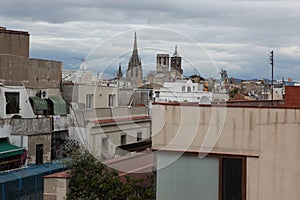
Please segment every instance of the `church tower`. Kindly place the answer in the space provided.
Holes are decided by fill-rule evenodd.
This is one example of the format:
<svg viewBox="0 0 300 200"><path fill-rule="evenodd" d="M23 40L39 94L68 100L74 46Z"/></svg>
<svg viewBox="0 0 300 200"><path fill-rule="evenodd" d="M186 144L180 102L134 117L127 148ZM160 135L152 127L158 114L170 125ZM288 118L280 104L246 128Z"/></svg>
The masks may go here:
<svg viewBox="0 0 300 200"><path fill-rule="evenodd" d="M121 65L121 63L119 63L119 66L118 71L116 77L117 79L121 79L123 76Z"/></svg>
<svg viewBox="0 0 300 200"><path fill-rule="evenodd" d="M138 55L137 43L137 39L136 32L134 36L134 40L133 51L131 57L128 64L128 68L126 72L126 77L128 81L130 81L133 86L134 86L138 85L142 83L142 79L143 73L142 68L141 61Z"/></svg>
<svg viewBox="0 0 300 200"><path fill-rule="evenodd" d="M168 73L169 71L169 54L157 54L156 63L156 69L157 73Z"/></svg>
<svg viewBox="0 0 300 200"><path fill-rule="evenodd" d="M181 64L182 58L178 55L177 50L177 44L175 47L175 51L172 57L171 58L171 74L176 76L179 77L177 76L182 76L183 72L182 67L181 69Z"/></svg>

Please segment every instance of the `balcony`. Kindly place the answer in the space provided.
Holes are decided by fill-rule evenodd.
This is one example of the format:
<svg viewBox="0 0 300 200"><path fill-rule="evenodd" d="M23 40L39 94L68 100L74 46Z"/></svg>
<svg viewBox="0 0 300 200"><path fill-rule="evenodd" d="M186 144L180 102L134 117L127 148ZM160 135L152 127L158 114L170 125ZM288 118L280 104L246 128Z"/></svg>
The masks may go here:
<svg viewBox="0 0 300 200"><path fill-rule="evenodd" d="M24 119L5 119L6 121L8 120L9 122L10 127L11 131L11 134L16 135L36 135L40 134L51 133L51 118L34 118L26 119L28 118Z"/></svg>

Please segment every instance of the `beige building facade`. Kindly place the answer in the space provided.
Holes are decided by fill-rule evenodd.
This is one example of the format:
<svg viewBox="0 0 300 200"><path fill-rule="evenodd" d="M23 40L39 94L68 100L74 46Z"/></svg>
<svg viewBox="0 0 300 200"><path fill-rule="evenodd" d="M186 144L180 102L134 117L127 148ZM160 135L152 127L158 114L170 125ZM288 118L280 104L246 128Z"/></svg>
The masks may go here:
<svg viewBox="0 0 300 200"><path fill-rule="evenodd" d="M152 148L157 151L156 169L158 169L157 176L157 199L178 199L190 195L188 199L198 199L202 197L206 199L227 199L225 193L231 189L226 186L235 184L238 186L232 189L234 197L238 199L257 200L271 199L276 200L287 199L291 200L299 198L300 168L299 152L300 148L299 136L300 128L300 109L296 107L270 107L204 106L172 103L164 104L153 104L152 111L153 127ZM235 171L226 171L226 166L231 166ZM200 187L185 187L191 183ZM176 189L185 188L184 192ZM234 179L229 177L239 177ZM207 186L211 187L203 190ZM172 173L177 170L176 174ZM174 191L172 193L166 191Z"/></svg>

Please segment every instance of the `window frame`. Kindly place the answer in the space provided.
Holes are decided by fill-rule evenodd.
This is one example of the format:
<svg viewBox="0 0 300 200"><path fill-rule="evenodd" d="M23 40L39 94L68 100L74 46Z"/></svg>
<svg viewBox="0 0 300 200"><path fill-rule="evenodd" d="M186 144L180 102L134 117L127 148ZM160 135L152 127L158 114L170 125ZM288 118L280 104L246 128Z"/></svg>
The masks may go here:
<svg viewBox="0 0 300 200"><path fill-rule="evenodd" d="M142 141L143 140L143 136L142 132L137 132L137 142Z"/></svg>
<svg viewBox="0 0 300 200"><path fill-rule="evenodd" d="M109 94L108 99L108 107L115 107L116 97L116 95L114 94Z"/></svg>
<svg viewBox="0 0 300 200"><path fill-rule="evenodd" d="M219 156L213 155L209 155L207 156L214 157L218 157L219 159L219 200L224 200L223 197L223 160L224 158L229 159L240 159L242 162L242 176L241 191L242 199L240 200L246 200L247 182L246 177L247 179L247 157L245 156L227 155L217 155Z"/></svg>
<svg viewBox="0 0 300 200"><path fill-rule="evenodd" d="M93 109L94 107L94 94L86 94L86 104L85 105L86 109Z"/></svg>
<svg viewBox="0 0 300 200"><path fill-rule="evenodd" d="M120 143L121 147L122 145L126 145L127 143L127 139L126 134L121 134L120 139Z"/></svg>
<svg viewBox="0 0 300 200"><path fill-rule="evenodd" d="M4 93L6 105L5 108L5 113L8 114L20 114L20 92L6 91ZM10 104L10 100L11 101L14 100L14 105Z"/></svg>

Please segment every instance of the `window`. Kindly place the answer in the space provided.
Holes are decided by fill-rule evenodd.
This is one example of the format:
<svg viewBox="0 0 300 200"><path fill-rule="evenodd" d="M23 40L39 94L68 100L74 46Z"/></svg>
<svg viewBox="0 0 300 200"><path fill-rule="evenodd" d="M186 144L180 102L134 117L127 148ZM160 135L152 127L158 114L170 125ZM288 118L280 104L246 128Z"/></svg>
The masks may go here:
<svg viewBox="0 0 300 200"><path fill-rule="evenodd" d="M107 106L111 107L114 107L115 105L115 94L109 94L109 103L108 101L109 105Z"/></svg>
<svg viewBox="0 0 300 200"><path fill-rule="evenodd" d="M157 171L157 195L158 199L183 199L189 197L186 199L204 199L208 200L212 199L227 200L237 199L242 200L246 200L246 157L218 155L209 156L199 159L198 154L187 153L183 155L175 152L170 153L166 152L159 152L157 155L157 168L161 170ZM167 166L165 164L169 161L174 161Z"/></svg>
<svg viewBox="0 0 300 200"><path fill-rule="evenodd" d="M90 108L89 109L93 108L94 99L94 95L92 94L87 94L86 97L86 108Z"/></svg>
<svg viewBox="0 0 300 200"><path fill-rule="evenodd" d="M124 134L125 135L121 135L121 145L125 145L126 143L126 135Z"/></svg>
<svg viewBox="0 0 300 200"><path fill-rule="evenodd" d="M220 173L222 174L221 179L220 188L221 186L222 196L222 200L241 199L241 200L245 199L246 194L242 194L246 192L245 177L245 159L233 158L228 158L224 157L226 158L220 158L220 163L221 169Z"/></svg>
<svg viewBox="0 0 300 200"><path fill-rule="evenodd" d="M185 92L185 86L182 86L182 92Z"/></svg>
<svg viewBox="0 0 300 200"><path fill-rule="evenodd" d="M141 141L143 139L142 136L142 132L138 132L137 135L137 141Z"/></svg>
<svg viewBox="0 0 300 200"><path fill-rule="evenodd" d="M20 109L19 100L19 93L17 92L5 92L6 106L6 114L10 114L19 113Z"/></svg>
<svg viewBox="0 0 300 200"><path fill-rule="evenodd" d="M155 91L155 97L159 97L160 95L160 91Z"/></svg>
<svg viewBox="0 0 300 200"><path fill-rule="evenodd" d="M106 137L104 138L102 138L102 147L101 145L102 153L103 155L107 155L108 151L108 138Z"/></svg>
<svg viewBox="0 0 300 200"><path fill-rule="evenodd" d="M36 147L36 164L38 165L43 164L43 144L37 144Z"/></svg>
<svg viewBox="0 0 300 200"><path fill-rule="evenodd" d="M191 92L191 87L189 85L187 88L187 92Z"/></svg>

